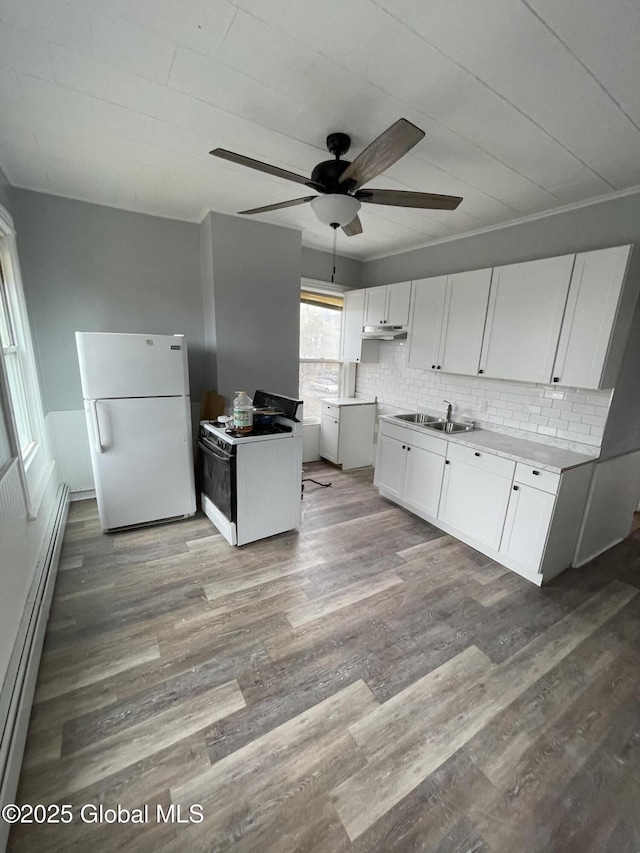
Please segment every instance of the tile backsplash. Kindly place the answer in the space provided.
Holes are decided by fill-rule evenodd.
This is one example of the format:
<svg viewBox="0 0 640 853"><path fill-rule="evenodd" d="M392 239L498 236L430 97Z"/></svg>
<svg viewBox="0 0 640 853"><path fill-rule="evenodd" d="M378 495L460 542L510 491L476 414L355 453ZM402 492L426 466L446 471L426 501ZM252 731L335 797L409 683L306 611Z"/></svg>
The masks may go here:
<svg viewBox="0 0 640 853"><path fill-rule="evenodd" d="M567 448L592 453L600 447L612 396L612 390L599 391L506 381L432 372L409 367L406 363L408 350L405 342L381 342L379 364L358 364L356 378L356 396L377 397L379 414L393 414L399 409L411 411L427 411L446 415L446 399L452 402L454 418L473 419L477 425Z"/></svg>

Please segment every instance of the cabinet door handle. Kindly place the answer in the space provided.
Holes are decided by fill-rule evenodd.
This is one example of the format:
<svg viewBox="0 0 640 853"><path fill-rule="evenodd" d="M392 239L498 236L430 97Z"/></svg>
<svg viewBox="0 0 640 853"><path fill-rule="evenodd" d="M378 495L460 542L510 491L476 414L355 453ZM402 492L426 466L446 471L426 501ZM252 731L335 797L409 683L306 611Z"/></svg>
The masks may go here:
<svg viewBox="0 0 640 853"><path fill-rule="evenodd" d="M473 454L477 457L480 457L481 456L480 452L476 452Z"/></svg>
<svg viewBox="0 0 640 853"><path fill-rule="evenodd" d="M404 445L402 445L402 449L406 449L406 446Z"/></svg>
<svg viewBox="0 0 640 853"><path fill-rule="evenodd" d="M513 489L514 491L518 491L519 490L519 486L515 485L514 484Z"/></svg>
<svg viewBox="0 0 640 853"><path fill-rule="evenodd" d="M540 472L538 470L534 470L533 469L532 474L538 476Z"/></svg>
<svg viewBox="0 0 640 853"><path fill-rule="evenodd" d="M445 460L445 465L449 465L450 464L450 460Z"/></svg>
<svg viewBox="0 0 640 853"><path fill-rule="evenodd" d="M560 377L553 377L553 381L554 383L558 383L560 381Z"/></svg>
<svg viewBox="0 0 640 853"><path fill-rule="evenodd" d="M432 369L435 369L436 367L436 365L434 364L432 364Z"/></svg>
<svg viewBox="0 0 640 853"><path fill-rule="evenodd" d="M435 369L439 369L437 370L441 369L441 365L437 365L437 368Z"/></svg>
<svg viewBox="0 0 640 853"><path fill-rule="evenodd" d="M411 449L410 445L408 448L407 446L407 450L410 451Z"/></svg>
<svg viewBox="0 0 640 853"><path fill-rule="evenodd" d="M483 374L484 372L484 370L483 369L479 369L478 372L479 374Z"/></svg>

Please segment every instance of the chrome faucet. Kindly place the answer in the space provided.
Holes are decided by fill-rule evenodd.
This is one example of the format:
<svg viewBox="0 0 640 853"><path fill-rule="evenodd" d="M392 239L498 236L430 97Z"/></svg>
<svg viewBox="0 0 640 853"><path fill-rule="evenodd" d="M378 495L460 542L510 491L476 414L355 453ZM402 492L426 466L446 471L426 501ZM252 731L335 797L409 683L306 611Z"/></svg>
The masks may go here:
<svg viewBox="0 0 640 853"><path fill-rule="evenodd" d="M452 414L452 405L449 401L445 400L443 401L448 404L447 409L446 420L447 424L451 424Z"/></svg>

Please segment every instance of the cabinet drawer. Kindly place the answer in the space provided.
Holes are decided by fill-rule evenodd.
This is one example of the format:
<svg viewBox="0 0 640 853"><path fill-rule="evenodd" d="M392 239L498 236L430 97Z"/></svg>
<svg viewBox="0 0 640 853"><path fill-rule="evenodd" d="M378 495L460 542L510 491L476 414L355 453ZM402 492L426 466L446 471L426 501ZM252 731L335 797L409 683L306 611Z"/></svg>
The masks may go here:
<svg viewBox="0 0 640 853"><path fill-rule="evenodd" d="M552 494L556 494L558 489L561 475L557 473L535 468L535 467L521 463L517 463L515 471L515 480L519 483L526 484Z"/></svg>
<svg viewBox="0 0 640 853"><path fill-rule="evenodd" d="M472 465L481 470L488 471L503 477L511 479L513 476L516 464L514 461L502 457L496 456L483 450L480 450L465 446L451 443L448 444L447 459L463 462L469 465Z"/></svg>
<svg viewBox="0 0 640 853"><path fill-rule="evenodd" d="M411 446L423 449L437 454L442 456L446 456L447 441L438 436L429 434L426 430L422 431L415 430L382 421L380 421L379 434L388 436Z"/></svg>
<svg viewBox="0 0 640 853"><path fill-rule="evenodd" d="M340 408L337 406L323 403L321 411L323 415L332 417L339 420Z"/></svg>

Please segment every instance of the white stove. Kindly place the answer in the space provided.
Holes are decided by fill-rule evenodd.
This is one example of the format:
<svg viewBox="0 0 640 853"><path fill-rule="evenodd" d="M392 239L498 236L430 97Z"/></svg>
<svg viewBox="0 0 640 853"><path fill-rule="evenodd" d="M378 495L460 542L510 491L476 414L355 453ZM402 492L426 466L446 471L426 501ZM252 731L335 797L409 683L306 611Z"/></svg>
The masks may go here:
<svg viewBox="0 0 640 853"><path fill-rule="evenodd" d="M302 468L302 401L256 390L253 403L257 409L275 411L271 423L263 425L256 423L251 434L240 435L225 424L209 421L200 422L199 439L202 509L231 545L242 545L299 527L301 518Z"/></svg>

